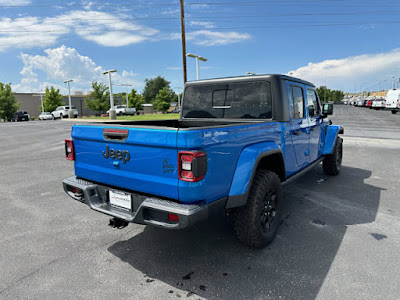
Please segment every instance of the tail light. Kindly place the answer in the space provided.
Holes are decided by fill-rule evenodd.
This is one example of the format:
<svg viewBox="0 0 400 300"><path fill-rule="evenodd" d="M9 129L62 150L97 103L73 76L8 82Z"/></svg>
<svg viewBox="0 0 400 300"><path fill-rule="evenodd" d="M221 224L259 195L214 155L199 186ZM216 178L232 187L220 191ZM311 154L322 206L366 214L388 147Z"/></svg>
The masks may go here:
<svg viewBox="0 0 400 300"><path fill-rule="evenodd" d="M205 151L182 151L178 153L178 172L179 172L178 176L180 180L192 182L196 182L201 180L205 177L207 170L207 156Z"/></svg>
<svg viewBox="0 0 400 300"><path fill-rule="evenodd" d="M73 160L75 159L74 154L74 149L73 140L65 140L65 149L66 159L69 160Z"/></svg>

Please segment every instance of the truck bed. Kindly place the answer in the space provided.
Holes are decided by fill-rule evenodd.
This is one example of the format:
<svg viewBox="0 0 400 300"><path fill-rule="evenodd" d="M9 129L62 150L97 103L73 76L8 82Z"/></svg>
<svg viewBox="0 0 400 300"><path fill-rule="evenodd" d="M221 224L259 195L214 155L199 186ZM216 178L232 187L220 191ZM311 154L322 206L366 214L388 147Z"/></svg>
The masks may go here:
<svg viewBox="0 0 400 300"><path fill-rule="evenodd" d="M162 127L174 129L202 129L224 127L235 125L245 125L257 123L262 123L273 122L270 120L241 120L233 119L231 120L227 119L223 120L219 119L178 119L174 120L160 120L138 121L122 120L98 122L92 124L97 125L103 124L129 127L148 128L158 128L162 129Z"/></svg>

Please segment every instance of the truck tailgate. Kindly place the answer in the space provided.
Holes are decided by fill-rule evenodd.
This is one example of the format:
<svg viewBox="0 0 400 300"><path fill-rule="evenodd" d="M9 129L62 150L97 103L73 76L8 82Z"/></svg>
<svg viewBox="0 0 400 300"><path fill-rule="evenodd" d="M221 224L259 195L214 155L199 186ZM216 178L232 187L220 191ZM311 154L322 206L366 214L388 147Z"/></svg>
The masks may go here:
<svg viewBox="0 0 400 300"><path fill-rule="evenodd" d="M74 141L75 159L75 173L77 177L121 188L170 198L178 200L177 152L177 129L156 129L107 126L98 125L73 125L71 134Z"/></svg>

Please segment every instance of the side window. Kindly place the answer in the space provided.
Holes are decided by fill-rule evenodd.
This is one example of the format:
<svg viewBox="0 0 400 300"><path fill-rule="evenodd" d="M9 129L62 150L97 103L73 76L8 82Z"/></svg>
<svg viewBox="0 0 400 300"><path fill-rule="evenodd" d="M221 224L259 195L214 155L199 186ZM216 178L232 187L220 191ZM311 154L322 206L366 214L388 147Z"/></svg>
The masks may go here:
<svg viewBox="0 0 400 300"><path fill-rule="evenodd" d="M316 93L314 90L307 89L307 103L309 111L309 116L312 117L318 117L320 113L320 107Z"/></svg>
<svg viewBox="0 0 400 300"><path fill-rule="evenodd" d="M291 88L291 92L290 99L291 109L292 119L303 119L304 117L304 103L303 90L301 87L293 86Z"/></svg>

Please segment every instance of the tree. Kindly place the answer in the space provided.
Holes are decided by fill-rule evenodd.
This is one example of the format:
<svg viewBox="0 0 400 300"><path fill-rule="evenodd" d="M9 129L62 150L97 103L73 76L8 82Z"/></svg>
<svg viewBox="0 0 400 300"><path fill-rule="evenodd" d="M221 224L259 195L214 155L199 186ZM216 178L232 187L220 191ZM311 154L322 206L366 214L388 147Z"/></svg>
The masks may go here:
<svg viewBox="0 0 400 300"><path fill-rule="evenodd" d="M331 90L329 89L325 86L321 86L317 88L317 90L318 94L321 101L321 102L330 101L338 102L342 100L344 97L344 92L340 90Z"/></svg>
<svg viewBox="0 0 400 300"><path fill-rule="evenodd" d="M109 96L108 87L102 83L100 83L93 81L92 84L93 91L87 96L85 98L85 105L90 109L98 112L98 114L104 113L106 111L110 108L110 104L108 98Z"/></svg>
<svg viewBox="0 0 400 300"><path fill-rule="evenodd" d="M321 86L317 88L317 92L319 96L319 98L321 102L325 102L328 101L329 97L329 93L327 87L325 86Z"/></svg>
<svg viewBox="0 0 400 300"><path fill-rule="evenodd" d="M10 120L15 113L18 109L20 104L17 102L12 92L11 85L12 84L4 84L0 82L0 118L5 120L6 121Z"/></svg>
<svg viewBox="0 0 400 300"><path fill-rule="evenodd" d="M143 98L146 103L151 103L155 100L156 96L159 92L161 89L166 88L170 91L170 82L166 80L163 77L159 76L158 77L149 79L145 79L145 87L143 93Z"/></svg>
<svg viewBox="0 0 400 300"><path fill-rule="evenodd" d="M156 98L153 104L155 109L158 111L165 112L170 108L170 103L173 98L173 95L172 95L170 90L166 87L164 87L164 88L160 90L158 94L157 93Z"/></svg>
<svg viewBox="0 0 400 300"><path fill-rule="evenodd" d="M132 89L130 93L128 95L128 103L129 107L134 107L136 110L137 111L141 110L144 103L143 97L139 94L136 93L138 92L134 89Z"/></svg>
<svg viewBox="0 0 400 300"><path fill-rule="evenodd" d="M51 85L50 90L47 86L43 101L44 110L48 112L52 112L53 111L59 106L65 105L66 104L62 102L63 98L63 97L60 93L60 89L54 90L56 89L52 86ZM40 105L40 109L41 111L41 107Z"/></svg>

